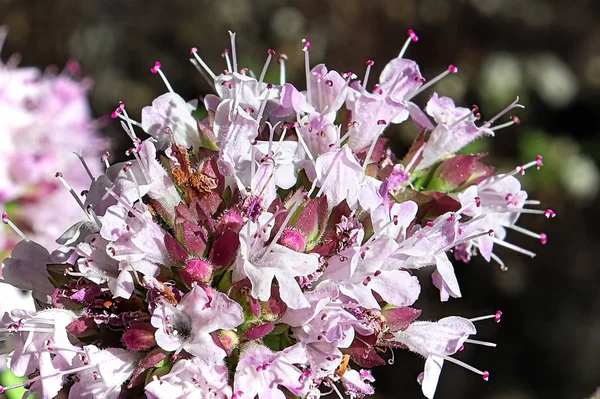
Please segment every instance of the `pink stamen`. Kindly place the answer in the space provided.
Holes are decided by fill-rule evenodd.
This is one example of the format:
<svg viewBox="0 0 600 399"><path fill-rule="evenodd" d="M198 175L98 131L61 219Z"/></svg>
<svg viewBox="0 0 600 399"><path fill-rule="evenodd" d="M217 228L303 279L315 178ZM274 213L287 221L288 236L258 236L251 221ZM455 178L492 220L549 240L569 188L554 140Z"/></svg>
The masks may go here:
<svg viewBox="0 0 600 399"><path fill-rule="evenodd" d="M553 218L557 215L556 214L553 210L549 209L548 209L544 212L544 216L547 218Z"/></svg>
<svg viewBox="0 0 600 399"><path fill-rule="evenodd" d="M540 240L542 244L546 244L547 242L547 235L544 233L540 233Z"/></svg>
<svg viewBox="0 0 600 399"><path fill-rule="evenodd" d="M286 82L286 67L287 55L283 54L281 54L278 58L278 63L280 66L280 85L282 85L283 86Z"/></svg>
<svg viewBox="0 0 600 399"><path fill-rule="evenodd" d="M495 322L498 323L501 321L502 313L503 315L502 311L498 310L495 315L494 318Z"/></svg>
<svg viewBox="0 0 600 399"><path fill-rule="evenodd" d="M157 74L160 69L162 65L161 64L159 61L156 61L153 67L150 69L153 74Z"/></svg>
<svg viewBox="0 0 600 399"><path fill-rule="evenodd" d="M409 37L406 40L397 58L403 58L403 57L409 46L411 42L416 42L420 39L418 37L412 29L408 29L407 33Z"/></svg>
<svg viewBox="0 0 600 399"><path fill-rule="evenodd" d="M413 42L417 42L419 39L418 37L412 29L409 29L408 32L407 32L410 38Z"/></svg>
<svg viewBox="0 0 600 399"><path fill-rule="evenodd" d="M310 42L305 38L301 40L305 44L302 50L305 54L305 70L307 90L307 99L308 103L312 105L311 91L310 72L310 62L309 58Z"/></svg>
<svg viewBox="0 0 600 399"><path fill-rule="evenodd" d="M537 169L540 169L543 165L543 157L540 155L539 154L536 158L536 165Z"/></svg>
<svg viewBox="0 0 600 399"><path fill-rule="evenodd" d="M457 67L453 65L449 65L448 67L448 71L451 73L456 73L458 72L458 68Z"/></svg>
<svg viewBox="0 0 600 399"><path fill-rule="evenodd" d="M198 50L195 46L190 49L190 54L193 55L194 59L198 62L205 72L214 80L216 76L213 72L198 54Z"/></svg>
<svg viewBox="0 0 600 399"><path fill-rule="evenodd" d="M488 381L489 380L489 376L491 374L487 371L484 371L482 376L485 381Z"/></svg>
<svg viewBox="0 0 600 399"><path fill-rule="evenodd" d="M362 86L362 92L364 93L366 89L370 73L371 69L371 68L374 64L374 61L370 60L369 59L366 63L366 70L365 75Z"/></svg>

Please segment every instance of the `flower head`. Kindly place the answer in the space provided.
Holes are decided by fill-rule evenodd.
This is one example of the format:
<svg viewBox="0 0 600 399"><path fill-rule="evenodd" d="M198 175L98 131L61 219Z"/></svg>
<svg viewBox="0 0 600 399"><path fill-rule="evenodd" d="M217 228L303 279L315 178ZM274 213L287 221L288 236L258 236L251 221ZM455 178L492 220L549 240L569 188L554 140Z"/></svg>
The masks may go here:
<svg viewBox="0 0 600 399"><path fill-rule="evenodd" d="M386 365L386 350L404 348L427 358L422 383L425 396L433 397L443 361L454 362L486 378L490 375L452 357L465 343L494 344L470 339L476 332L473 322L500 314L468 320L454 315L434 322L416 320L422 312L412 307L422 293L415 269L429 268L442 302L463 295L448 253L469 261L476 247L486 259L496 258L491 245L516 248L503 240L506 227L536 236L514 224L522 213L555 213L533 210L515 175L532 166L541 166L541 159L516 169L513 173L497 175L476 156L455 155L465 144L514 122L493 126L494 121L519 104L515 102L491 120L478 124L478 111L457 107L451 99L435 94L421 111L418 94L458 69L454 66L426 83L416 62L403 58L409 44L419 38L411 31L398 57L387 64L372 91L367 84L373 61L367 61L364 79L358 83L356 75L310 65L310 41L302 40L306 80L305 91L285 81L285 56L279 56L280 83L265 82L275 51L269 50L261 73L253 74L238 63L235 34L230 32L231 49L222 53L227 70L216 75L193 47L190 58L216 91L199 105L177 96L159 61L150 70L164 82L167 91L142 110L141 123L130 117L122 101L114 111L131 143L128 161L111 165L105 154L106 172L91 174L85 201L74 195L80 218L57 239L61 249L52 252L31 240L6 213L2 219L22 240L4 262L4 281L33 292L42 312L13 311L4 316L2 333L10 344L9 366L15 373L34 375L21 385L47 399L67 390L70 397L127 398L144 394L154 399L203 397L237 399L297 397L318 398L324 388L355 399L374 394L372 367ZM392 153L382 135L387 126L410 118L422 130L402 161ZM204 105L209 116L198 121L194 111ZM58 182L74 193L62 172L57 174ZM137 135L141 129L152 137L143 141Z"/></svg>

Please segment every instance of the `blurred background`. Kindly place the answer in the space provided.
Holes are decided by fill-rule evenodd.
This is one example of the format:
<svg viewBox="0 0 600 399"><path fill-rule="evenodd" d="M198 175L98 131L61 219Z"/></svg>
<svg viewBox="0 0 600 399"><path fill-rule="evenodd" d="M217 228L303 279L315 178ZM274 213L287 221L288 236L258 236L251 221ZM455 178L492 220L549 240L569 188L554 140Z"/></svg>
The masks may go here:
<svg viewBox="0 0 600 399"><path fill-rule="evenodd" d="M72 57L81 63L83 73L95 80L90 99L95 116L108 122L103 131L119 149L113 152L115 158L124 157L126 137L116 122L106 118L123 99L131 116L138 120L140 109L166 90L159 78L149 72L155 60L160 60L173 88L187 100L207 93L210 89L188 60L189 47L195 46L215 72L226 66L220 54L229 44L228 30L237 31L240 65L260 71L269 47L288 55L288 80L304 88L302 37L311 39L311 64L326 62L330 68L364 74L365 61L372 58L376 75L400 51L408 29L414 29L421 40L411 45L406 56L418 62L425 78L431 78L455 63L460 71L436 85L435 90L468 107L477 103L484 118L490 118L518 95L527 108L518 113L522 125L499 131L496 138L478 141L470 151L491 152L487 160L503 172L543 154L545 166L539 171L532 170L521 180L530 197L557 211L556 219L522 216L521 226L548 234L548 244L513 233L509 241L538 253L534 260L507 250L497 250L509 268L506 273L480 259L456 267L464 298L440 305L436 289L424 282L424 292L416 306L423 309L423 318L431 320L450 315L473 317L503 310L503 323L481 322L476 338L499 343L496 349L470 345L456 357L491 374L489 382L453 364L445 364L436 398L534 399L541 398L588 398L600 383L600 270L598 263L600 209L598 205L600 145L600 2L592 0L383 0L374 1L266 0L169 0L60 0L52 1L0 0L0 24L10 28L2 59L15 52L22 56L22 65L44 67L55 64L61 69ZM418 398L422 396L416 379L425 361L412 353L397 350L394 365L375 371L377 398ZM402 156L417 132L409 123L386 130L396 154ZM423 106L429 97L424 93L415 100ZM278 67L271 68L273 82L278 78Z"/></svg>

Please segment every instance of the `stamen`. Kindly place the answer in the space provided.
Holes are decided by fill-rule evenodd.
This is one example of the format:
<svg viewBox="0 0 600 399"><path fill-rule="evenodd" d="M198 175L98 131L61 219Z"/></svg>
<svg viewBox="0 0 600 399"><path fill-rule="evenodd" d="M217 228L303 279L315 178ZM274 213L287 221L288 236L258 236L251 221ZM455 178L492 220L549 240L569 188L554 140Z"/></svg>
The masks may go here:
<svg viewBox="0 0 600 399"><path fill-rule="evenodd" d="M477 119L475 115L470 111L468 111L465 115L461 117L452 123L449 127L450 128L457 126L460 123L464 121L473 117L476 119Z"/></svg>
<svg viewBox="0 0 600 399"><path fill-rule="evenodd" d="M207 73L201 66L197 60L193 58L189 58L189 60L196 69L202 76L213 89L214 91L215 89L215 82Z"/></svg>
<svg viewBox="0 0 600 399"><path fill-rule="evenodd" d="M158 73L161 78L163 81L169 92L174 93L174 91L161 69L161 63L157 60L154 65L151 69L151 72L154 74Z"/></svg>
<svg viewBox="0 0 600 399"><path fill-rule="evenodd" d="M105 166L107 170L110 166L108 159L109 159L110 155L109 151L106 151L101 157L101 163L102 161L105 165Z"/></svg>
<svg viewBox="0 0 600 399"><path fill-rule="evenodd" d="M263 82L265 77L272 58L275 54L275 51L271 49L268 50L268 55L260 75L257 87L257 89L260 87Z"/></svg>
<svg viewBox="0 0 600 399"><path fill-rule="evenodd" d="M362 86L362 93L364 94L366 90L371 69L371 68L374 64L374 61L370 60L369 59L366 63L366 70Z"/></svg>
<svg viewBox="0 0 600 399"><path fill-rule="evenodd" d="M237 62L236 45L235 41L236 33L234 32L229 31L230 38L231 42L232 55L233 63L233 72L236 73L238 72L237 67Z"/></svg>
<svg viewBox="0 0 600 399"><path fill-rule="evenodd" d="M135 186L138 197L138 201L143 204L140 188L136 178L135 175L131 169L132 165L132 163L127 161L123 169L125 173L129 175L133 182Z"/></svg>
<svg viewBox="0 0 600 399"><path fill-rule="evenodd" d="M346 73L344 77L345 78L345 82L340 91L338 95L334 101L329 103L323 110L321 113L323 115L327 114L329 110L329 107L338 102L339 98L344 95L346 89L349 85L351 81L351 80L356 79L357 76L353 73Z"/></svg>
<svg viewBox="0 0 600 399"><path fill-rule="evenodd" d="M86 172L90 178L92 182L95 180L95 179L85 160L81 154L81 153L74 152L74 154L78 157L84 168Z"/></svg>
<svg viewBox="0 0 600 399"><path fill-rule="evenodd" d="M231 72L233 71L231 63L229 56L229 51L230 50L226 49L222 52L221 57L226 59L227 71Z"/></svg>
<svg viewBox="0 0 600 399"><path fill-rule="evenodd" d="M469 339L465 340L466 344L467 343L490 347L495 347L498 345L495 343L484 341Z"/></svg>
<svg viewBox="0 0 600 399"><path fill-rule="evenodd" d="M479 190L480 190L490 185L495 184L504 179L508 177L513 176L518 173L524 175L526 170L534 166L538 169L543 165L542 161L542 157L538 155L535 161L531 161L524 165L518 166L511 172L500 175L492 176L484 181L479 186Z"/></svg>
<svg viewBox="0 0 600 399"><path fill-rule="evenodd" d="M508 268L501 259L501 258L492 252L491 254L490 252L490 257L500 265L500 270L504 272L508 270Z"/></svg>
<svg viewBox="0 0 600 399"><path fill-rule="evenodd" d="M266 106L268 102L270 95L270 91L273 86L270 84L268 84L266 90L265 88L264 95L265 97L261 103L261 105L256 119L259 124L264 112Z"/></svg>
<svg viewBox="0 0 600 399"><path fill-rule="evenodd" d="M546 244L547 240L547 235L544 233L536 233L516 225L507 225L509 226L504 226L531 237L535 238L540 239L540 240L542 244Z"/></svg>
<svg viewBox="0 0 600 399"><path fill-rule="evenodd" d="M94 210L92 205L88 205L87 207L87 211L88 215L91 215L98 227L102 227L102 224Z"/></svg>
<svg viewBox="0 0 600 399"><path fill-rule="evenodd" d="M556 214L553 210L550 209L548 209L544 212L544 216L547 218L553 218L557 215Z"/></svg>
<svg viewBox="0 0 600 399"><path fill-rule="evenodd" d="M214 80L216 79L216 75L214 73L208 66L204 61L198 54L198 48L194 47L190 49L190 54L192 54L193 55L195 59L207 74Z"/></svg>
<svg viewBox="0 0 600 399"><path fill-rule="evenodd" d="M502 129L516 124L517 126L520 122L519 119L516 117L512 117L512 120L509 122L503 123L505 124L498 125L490 129L491 131L495 131L494 132Z"/></svg>
<svg viewBox="0 0 600 399"><path fill-rule="evenodd" d="M310 42L305 38L301 41L306 44L305 45L302 50L305 54L305 70L307 90L307 99L308 103L312 105L311 91L310 72L310 62L309 58Z"/></svg>
<svg viewBox="0 0 600 399"><path fill-rule="evenodd" d="M278 62L280 65L280 85L283 86L286 82L286 67L287 55L283 54L281 54L278 58Z"/></svg>
<svg viewBox="0 0 600 399"><path fill-rule="evenodd" d="M89 218L89 214L87 212L86 208L81 200L77 194L74 190L67 182L64 178L62 173L60 172L56 172L55 177L57 177L63 185L69 192L75 200L80 207L86 214Z"/></svg>
<svg viewBox="0 0 600 399"><path fill-rule="evenodd" d="M309 158L312 162L314 164L315 164L315 160L304 139L298 128L299 124L300 123L295 123L294 128L295 128L298 139L298 140ZM298 120L300 118L299 113L297 116Z"/></svg>
<svg viewBox="0 0 600 399"><path fill-rule="evenodd" d="M537 255L535 253L528 250L522 248L518 246L496 238L493 238L494 243L501 246L511 249L515 251L531 257L532 258L533 258Z"/></svg>
<svg viewBox="0 0 600 399"><path fill-rule="evenodd" d="M439 356L443 359L462 367L479 375L483 376L483 378L487 381L489 378L489 372L480 370L461 361L452 357L448 356Z"/></svg>
<svg viewBox="0 0 600 399"><path fill-rule="evenodd" d="M405 101L408 101L424 91L445 77L451 73L455 73L459 72L457 67L453 65L449 65L446 71L443 72L434 78L430 81L421 86L412 94L407 97Z"/></svg>
<svg viewBox="0 0 600 399"><path fill-rule="evenodd" d="M382 126L379 132L375 137L372 142L366 155L364 162L362 166L363 173L366 173L366 169L368 165L373 152L374 152L375 147L379 138L383 132L387 124L385 121L381 120L377 122L378 126Z"/></svg>
<svg viewBox="0 0 600 399"><path fill-rule="evenodd" d="M9 219L8 215L5 211L2 215L2 221L3 223L8 225L14 232L24 240L28 240L30 239Z"/></svg>
<svg viewBox="0 0 600 399"><path fill-rule="evenodd" d="M519 97L517 97L516 100L509 104L505 109L501 111L495 116L484 124L481 128L486 128L490 126L499 118L511 110L515 108L525 108L523 105L519 104L518 105Z"/></svg>
<svg viewBox="0 0 600 399"><path fill-rule="evenodd" d="M124 208L130 212L136 217L143 223L144 223L145 225L146 221L143 215L137 210L128 204L119 196L111 189L107 187L107 188L104 189L119 202Z"/></svg>
<svg viewBox="0 0 600 399"><path fill-rule="evenodd" d="M420 39L418 37L412 29L411 29L407 32L409 36L406 40L397 58L403 58L403 57L409 46L411 42L416 42Z"/></svg>
<svg viewBox="0 0 600 399"><path fill-rule="evenodd" d="M436 252L436 255L447 251L463 243L471 241L483 236L488 236L492 237L494 235L494 231L491 229L487 231L471 235L455 242L440 250Z"/></svg>
<svg viewBox="0 0 600 399"><path fill-rule="evenodd" d="M499 323L502 315L502 312L498 310L495 314L493 314L481 316L475 318L467 319L472 322L476 322L491 319L495 319L496 323Z"/></svg>

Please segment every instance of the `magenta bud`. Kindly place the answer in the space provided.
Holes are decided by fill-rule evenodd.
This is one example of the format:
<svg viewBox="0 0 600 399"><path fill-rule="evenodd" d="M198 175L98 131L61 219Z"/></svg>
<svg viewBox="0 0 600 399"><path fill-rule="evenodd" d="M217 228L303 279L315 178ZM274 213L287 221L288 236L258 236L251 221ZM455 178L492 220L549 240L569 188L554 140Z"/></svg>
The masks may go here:
<svg viewBox="0 0 600 399"><path fill-rule="evenodd" d="M239 240L238 233L231 230L226 230L221 236L216 239L212 247L209 255L209 259L216 269L222 269L230 265L235 258L239 247Z"/></svg>
<svg viewBox="0 0 600 399"><path fill-rule="evenodd" d="M225 231L230 230L234 231L235 233L239 233L244 223L244 221L242 217L237 210L230 209L220 218L216 226L215 233L218 235L222 235Z"/></svg>
<svg viewBox="0 0 600 399"><path fill-rule="evenodd" d="M182 225L182 236L184 244L191 254L198 256L204 256L205 252L207 248L207 236L206 231L204 228L193 222L185 221Z"/></svg>
<svg viewBox="0 0 600 399"><path fill-rule="evenodd" d="M268 334L274 329L275 325L274 323L268 323L264 324L260 324L250 328L244 334L244 338L248 340L254 340L262 338Z"/></svg>
<svg viewBox="0 0 600 399"><path fill-rule="evenodd" d="M179 242L168 233L165 233L164 240L165 246L170 257L175 261L179 263L184 263L189 257L187 252Z"/></svg>
<svg viewBox="0 0 600 399"><path fill-rule="evenodd" d="M304 252L306 245L306 238L303 234L296 230L288 229L284 231L279 240L278 243L284 246L297 252Z"/></svg>
<svg viewBox="0 0 600 399"><path fill-rule="evenodd" d="M156 346L155 335L155 328L148 324L138 324L132 326L132 328L128 330L124 333L122 338L125 345L129 350L134 351L146 351Z"/></svg>
<svg viewBox="0 0 600 399"><path fill-rule="evenodd" d="M182 279L186 286L191 287L195 281L195 283L209 283L212 278L213 272L213 267L208 261L200 259L190 259L187 263L185 268L178 271Z"/></svg>
<svg viewBox="0 0 600 399"><path fill-rule="evenodd" d="M382 311L382 315L386 320L387 325L391 331L402 331L406 329L410 324L420 316L421 310L409 307L399 307L397 308L389 309Z"/></svg>

